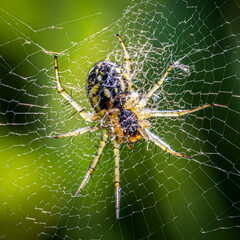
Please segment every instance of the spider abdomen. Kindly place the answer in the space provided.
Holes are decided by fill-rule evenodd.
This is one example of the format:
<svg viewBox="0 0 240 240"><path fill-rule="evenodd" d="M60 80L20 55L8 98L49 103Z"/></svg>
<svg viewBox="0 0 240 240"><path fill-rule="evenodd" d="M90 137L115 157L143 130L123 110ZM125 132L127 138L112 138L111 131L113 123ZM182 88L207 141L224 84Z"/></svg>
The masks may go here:
<svg viewBox="0 0 240 240"><path fill-rule="evenodd" d="M91 104L95 111L97 113L104 109L119 108L123 107L126 100L126 98L129 94L129 88L127 79L127 75L123 72L119 65L113 62L103 61L104 62L99 62L91 69L89 74L87 78L87 94Z"/></svg>

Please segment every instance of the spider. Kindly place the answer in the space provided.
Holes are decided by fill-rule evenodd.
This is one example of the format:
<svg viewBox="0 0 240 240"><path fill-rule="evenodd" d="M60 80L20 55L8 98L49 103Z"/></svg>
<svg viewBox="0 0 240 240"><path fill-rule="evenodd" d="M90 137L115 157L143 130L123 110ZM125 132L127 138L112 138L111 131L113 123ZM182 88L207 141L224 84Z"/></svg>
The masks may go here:
<svg viewBox="0 0 240 240"><path fill-rule="evenodd" d="M113 144L115 163L114 179L115 193L115 200L116 218L119 219L120 209L120 144L126 141L128 147L132 149L134 144L143 138L148 142L150 141L165 151L177 156L191 159L191 157L174 151L168 144L150 131L151 124L147 119L151 117L176 117L195 112L202 109L212 106L214 104L208 104L189 110L153 110L145 108L154 93L163 83L172 68L176 67L177 63L171 64L167 70L154 86L150 90L147 94L140 99L139 95L134 88L131 76L131 60L127 48L118 33L116 35L123 49L125 57L125 71L116 63L108 61L97 62L90 71L86 81L86 87L88 98L95 113L89 113L72 98L62 86L59 76L57 55L54 57L55 65L55 74L57 89L60 94L71 104L86 122L96 122L95 125L78 129L77 130L56 136L55 138L78 136L84 133L102 130L103 132L99 147L78 190L75 195L76 198L87 182L89 178L95 169L98 161L107 142L109 137Z"/></svg>

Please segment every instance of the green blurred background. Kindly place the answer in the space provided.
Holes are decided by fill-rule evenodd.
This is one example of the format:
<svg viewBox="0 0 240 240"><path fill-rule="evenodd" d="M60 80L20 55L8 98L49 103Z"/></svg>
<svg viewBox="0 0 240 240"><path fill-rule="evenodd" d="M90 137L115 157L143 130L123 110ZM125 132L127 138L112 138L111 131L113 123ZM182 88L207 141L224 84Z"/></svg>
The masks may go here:
<svg viewBox="0 0 240 240"><path fill-rule="evenodd" d="M0 170L0 238L5 239L214 239L236 239L239 235L239 132L240 111L239 106L239 52L237 40L239 36L239 5L234 1L198 1L123 1L26 1L1 1L0 9L0 79L0 113L0 149L1 153ZM122 171L121 178L122 182L121 217L120 221L115 220L113 176L113 153L111 144L107 145L98 168L92 181L90 181L79 198L73 200L72 196L78 187L80 178L84 175L98 144L101 134L85 135L79 139L55 141L51 136L87 125L77 116L70 117L74 110L65 105L51 83L54 77L53 58L45 51L52 51L64 53L58 58L62 80L75 98L90 111L84 86L87 73L93 64L106 58L121 61L121 50L114 35L117 31L123 36L133 58L133 64L139 89L147 89L154 83L174 57L181 57L195 49L203 49L189 55L186 64L194 63L195 67L187 82L185 75L166 83L164 90L168 97L166 102L157 101L151 105L166 108L191 107L213 102L219 105L212 110L206 110L183 120L175 119L153 120L153 131L163 138L177 150L193 155L193 161L171 157L153 146L142 141L131 151L125 146L121 147ZM174 43L173 47L167 48L162 57L156 49L162 49L162 42ZM148 51L148 46L153 47L153 51L144 56L144 51ZM149 67L154 67L153 75Z"/></svg>

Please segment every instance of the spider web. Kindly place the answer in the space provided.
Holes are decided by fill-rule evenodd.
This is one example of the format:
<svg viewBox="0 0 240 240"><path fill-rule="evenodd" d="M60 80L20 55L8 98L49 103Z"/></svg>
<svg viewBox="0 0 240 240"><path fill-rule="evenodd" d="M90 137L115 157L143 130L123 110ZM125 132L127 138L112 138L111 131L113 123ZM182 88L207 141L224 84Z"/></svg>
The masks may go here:
<svg viewBox="0 0 240 240"><path fill-rule="evenodd" d="M0 9L0 27L2 34L0 42L0 132L1 172L0 179L1 223L0 238L5 239L20 239L199 239L225 239L229 237L236 240L239 235L240 218L239 201L240 122L239 47L239 3L235 1L186 1L182 0L157 2L153 0L141 1L132 0L127 6L120 17L82 40L72 41L71 32L82 19L66 21L36 30L33 26L22 21L6 10ZM136 88L143 97L173 62L178 63L169 75L160 90L155 93L148 105L149 108L162 110L189 109L213 102L215 106L183 117L151 118L151 130L179 152L191 155L193 160L171 156L153 145L142 140L134 145L134 149L130 151L124 143L121 147L121 201L120 220L116 221L113 177L114 162L112 144L108 143L93 176L77 198L72 198L80 184L95 153L100 140L101 132L87 134L71 139L53 139L55 135L68 132L88 125L74 111L57 92L54 82L53 58L49 51L60 51L59 66L61 81L76 101L88 111L92 111L86 95L85 80L90 68L97 62L105 59L116 62L124 67L124 53L114 33L119 33L125 41L132 60L132 78ZM97 26L98 13L86 19L87 25L91 18ZM59 38L63 47L57 48Z"/></svg>

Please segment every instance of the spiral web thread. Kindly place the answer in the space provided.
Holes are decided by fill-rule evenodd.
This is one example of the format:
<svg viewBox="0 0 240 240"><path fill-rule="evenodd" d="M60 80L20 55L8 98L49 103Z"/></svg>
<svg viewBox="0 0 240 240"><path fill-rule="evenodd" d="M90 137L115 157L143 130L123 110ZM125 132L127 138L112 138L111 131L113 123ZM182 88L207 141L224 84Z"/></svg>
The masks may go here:
<svg viewBox="0 0 240 240"><path fill-rule="evenodd" d="M4 219L22 236L42 239L46 238L67 239L182 239L210 239L214 236L228 236L236 237L240 227L239 194L239 163L240 157L239 134L240 106L239 63L239 5L236 1L198 2L179 0L172 4L149 0L131 2L119 20L80 42L73 43L59 55L59 65L61 80L64 86L72 95L74 99L88 110L92 111L86 95L85 80L89 70L95 63L104 59L116 62L124 67L124 53L114 33L119 33L125 41L132 60L132 75L134 86L143 97L174 61L176 66L170 73L160 89L156 92L149 103L147 108L163 110L189 109L212 102L215 106L183 117L154 118L150 119L152 131L178 151L193 156L191 160L168 155L153 145L142 140L130 151L124 143L121 147L121 209L119 221L115 220L113 174L114 164L112 143L108 143L106 147L92 179L88 182L78 198L73 197L95 153L100 140L101 132L87 134L71 139L53 139L55 135L68 132L88 125L74 111L57 92L54 82L53 58L36 35L56 30L64 32L64 25L35 30L1 8L1 20L6 29L12 31L11 37L4 36L0 44L1 90L0 102L1 106L0 124L1 158L1 214ZM8 55L9 49L18 49L20 53L13 65L8 63L13 56ZM12 234L2 229L0 233L0 238L7 239ZM227 9L236 9L229 13Z"/></svg>

